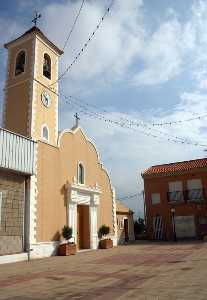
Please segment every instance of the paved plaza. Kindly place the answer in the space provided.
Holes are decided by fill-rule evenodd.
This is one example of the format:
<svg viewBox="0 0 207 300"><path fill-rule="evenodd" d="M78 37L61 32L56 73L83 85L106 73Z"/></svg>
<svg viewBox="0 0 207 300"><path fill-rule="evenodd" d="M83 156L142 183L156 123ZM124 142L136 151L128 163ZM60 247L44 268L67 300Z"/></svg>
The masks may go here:
<svg viewBox="0 0 207 300"><path fill-rule="evenodd" d="M176 299L187 300L207 299L207 244L195 242L175 243L166 243L142 242L131 245L121 246L112 249L95 251L81 252L74 256L64 257L54 257L26 262L22 262L10 264L0 265L0 299L13 299L17 300L34 299L59 299L80 300L143 299L149 300Z"/></svg>

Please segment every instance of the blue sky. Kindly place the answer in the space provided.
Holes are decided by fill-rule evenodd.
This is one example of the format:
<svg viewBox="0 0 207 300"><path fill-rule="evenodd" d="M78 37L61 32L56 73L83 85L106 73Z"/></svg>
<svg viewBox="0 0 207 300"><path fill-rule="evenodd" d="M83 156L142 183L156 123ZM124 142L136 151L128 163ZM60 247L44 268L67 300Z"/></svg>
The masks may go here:
<svg viewBox="0 0 207 300"><path fill-rule="evenodd" d="M132 129L127 129L92 118L80 113L81 125L88 136L95 142L103 162L109 172L118 197L133 194L143 189L143 183L140 175L143 170L153 164L163 163L197 158L205 156L204 148L190 145L182 145L166 141L166 136L177 136L206 144L206 118L176 126L149 129L151 122L173 121L190 118L196 114L204 114L207 110L206 92L207 88L207 74L206 70L207 60L207 0L197 0L168 1L160 0L116 0L110 13L105 20L101 28L80 59L60 83L60 89L67 95L73 95L81 101L97 107L90 110L103 111L104 117L119 121L128 120L148 123L148 128L143 129L145 134L141 133L135 125ZM30 28L34 9L38 9L43 15L38 25L52 41L62 47L81 3L80 0L76 1L68 0L56 1L9 0L0 2L0 45L21 34ZM110 1L86 0L85 4L72 36L63 56L60 60L60 73L71 62L95 27ZM73 118L74 112L79 109L65 103L64 99L60 97L59 113L60 129L72 126L74 122ZM3 88L6 70L6 50L0 49L0 85L1 89L0 96L1 104L3 97ZM125 201L137 213L142 214L142 200L140 196ZM158 135L159 138L148 137L148 133Z"/></svg>

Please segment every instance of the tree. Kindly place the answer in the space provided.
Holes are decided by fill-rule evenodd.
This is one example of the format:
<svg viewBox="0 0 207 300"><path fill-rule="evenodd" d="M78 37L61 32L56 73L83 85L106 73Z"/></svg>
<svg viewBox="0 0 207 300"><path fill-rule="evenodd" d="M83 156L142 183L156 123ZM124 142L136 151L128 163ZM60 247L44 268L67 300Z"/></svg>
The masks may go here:
<svg viewBox="0 0 207 300"><path fill-rule="evenodd" d="M135 221L134 226L134 230L135 234L141 234L145 232L145 226L144 219L139 217L137 221Z"/></svg>

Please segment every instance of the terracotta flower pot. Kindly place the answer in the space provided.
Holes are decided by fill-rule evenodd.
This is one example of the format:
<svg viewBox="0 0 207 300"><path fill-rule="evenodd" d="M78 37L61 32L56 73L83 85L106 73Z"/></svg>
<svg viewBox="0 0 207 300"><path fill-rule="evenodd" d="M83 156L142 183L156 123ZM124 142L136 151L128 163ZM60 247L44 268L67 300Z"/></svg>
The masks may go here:
<svg viewBox="0 0 207 300"><path fill-rule="evenodd" d="M100 249L104 249L113 248L113 241L110 239L103 239L99 241L99 247Z"/></svg>
<svg viewBox="0 0 207 300"><path fill-rule="evenodd" d="M76 244L74 243L66 243L64 244L60 244L58 250L58 255L63 256L73 255L76 254L77 250L76 248Z"/></svg>

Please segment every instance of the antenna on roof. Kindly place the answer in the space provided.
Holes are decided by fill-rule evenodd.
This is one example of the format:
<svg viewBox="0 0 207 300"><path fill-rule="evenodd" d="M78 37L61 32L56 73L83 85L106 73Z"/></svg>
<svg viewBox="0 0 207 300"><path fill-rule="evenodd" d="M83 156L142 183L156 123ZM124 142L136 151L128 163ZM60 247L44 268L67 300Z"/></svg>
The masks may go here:
<svg viewBox="0 0 207 300"><path fill-rule="evenodd" d="M36 28L37 24L38 19L39 19L43 16L35 10L35 16L33 20L32 21L34 24Z"/></svg>

